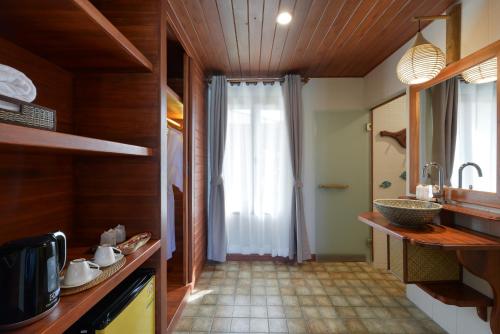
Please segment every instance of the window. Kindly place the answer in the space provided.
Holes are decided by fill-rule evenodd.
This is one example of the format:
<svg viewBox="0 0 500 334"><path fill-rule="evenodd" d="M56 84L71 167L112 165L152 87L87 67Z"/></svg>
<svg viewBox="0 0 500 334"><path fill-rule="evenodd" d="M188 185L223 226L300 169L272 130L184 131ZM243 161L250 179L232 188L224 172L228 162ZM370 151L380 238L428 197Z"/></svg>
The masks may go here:
<svg viewBox="0 0 500 334"><path fill-rule="evenodd" d="M293 178L291 173L290 156L282 91L279 84L267 85L260 83L256 85L229 85L228 90L228 117L227 134L223 173L225 189L226 224L228 240L228 253L253 254L271 254L275 256L288 256L291 220L291 202Z"/></svg>

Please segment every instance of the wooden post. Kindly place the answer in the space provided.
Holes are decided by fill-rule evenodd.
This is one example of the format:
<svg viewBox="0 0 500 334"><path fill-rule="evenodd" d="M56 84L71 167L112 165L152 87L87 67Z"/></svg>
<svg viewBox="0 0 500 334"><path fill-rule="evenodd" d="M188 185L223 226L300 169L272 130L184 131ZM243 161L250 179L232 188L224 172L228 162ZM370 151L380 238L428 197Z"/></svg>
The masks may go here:
<svg viewBox="0 0 500 334"><path fill-rule="evenodd" d="M446 21L446 64L448 65L456 61L460 60L461 36L461 4L459 3L452 7L448 12L449 17Z"/></svg>

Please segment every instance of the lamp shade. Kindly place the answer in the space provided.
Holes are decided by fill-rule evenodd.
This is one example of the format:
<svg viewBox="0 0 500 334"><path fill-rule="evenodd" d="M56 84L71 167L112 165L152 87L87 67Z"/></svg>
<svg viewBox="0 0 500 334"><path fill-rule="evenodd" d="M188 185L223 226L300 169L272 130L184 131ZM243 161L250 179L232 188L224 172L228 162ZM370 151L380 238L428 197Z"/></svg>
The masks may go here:
<svg viewBox="0 0 500 334"><path fill-rule="evenodd" d="M409 85L422 83L430 80L437 76L445 66L445 56L441 50L426 40L419 31L418 31L414 45L403 55L397 66L397 74L400 81Z"/></svg>
<svg viewBox="0 0 500 334"><path fill-rule="evenodd" d="M466 82L478 84L483 83L491 82L497 80L497 58L495 57L473 67L463 72L462 76Z"/></svg>

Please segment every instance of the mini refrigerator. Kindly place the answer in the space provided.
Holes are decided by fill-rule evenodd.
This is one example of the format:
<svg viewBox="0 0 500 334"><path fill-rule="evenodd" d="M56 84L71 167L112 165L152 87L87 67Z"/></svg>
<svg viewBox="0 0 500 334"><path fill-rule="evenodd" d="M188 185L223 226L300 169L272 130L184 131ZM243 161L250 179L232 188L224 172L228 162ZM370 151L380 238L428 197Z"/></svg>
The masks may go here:
<svg viewBox="0 0 500 334"><path fill-rule="evenodd" d="M80 319L68 332L70 333L89 334L155 334L155 281L154 270L148 269L139 269L126 279Z"/></svg>

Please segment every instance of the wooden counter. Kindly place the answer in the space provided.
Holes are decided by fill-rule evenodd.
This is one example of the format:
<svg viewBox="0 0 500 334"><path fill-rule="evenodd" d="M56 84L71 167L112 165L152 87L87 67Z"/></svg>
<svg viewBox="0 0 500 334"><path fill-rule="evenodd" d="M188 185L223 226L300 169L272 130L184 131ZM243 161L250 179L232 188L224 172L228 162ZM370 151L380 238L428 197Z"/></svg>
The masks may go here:
<svg viewBox="0 0 500 334"><path fill-rule="evenodd" d="M121 269L108 279L95 287L80 293L61 297L60 302L52 312L44 318L29 325L15 330L3 332L1 333L26 333L49 334L62 333L66 330L128 276L138 268L156 252L160 249L161 244L161 240L150 240L147 244L132 254L126 256L126 263ZM80 247L76 248L69 248L68 253L69 259L81 257L88 257L88 253L89 247Z"/></svg>
<svg viewBox="0 0 500 334"><path fill-rule="evenodd" d="M366 212L359 215L358 219L363 222L380 231L400 239L408 240L411 244L430 247L442 248L448 250L457 250L461 249L474 250L489 250L493 249L500 250L500 241L496 238L489 236L467 229L455 226L453 227L429 224L424 228L420 230L403 228L392 224L378 212Z"/></svg>

